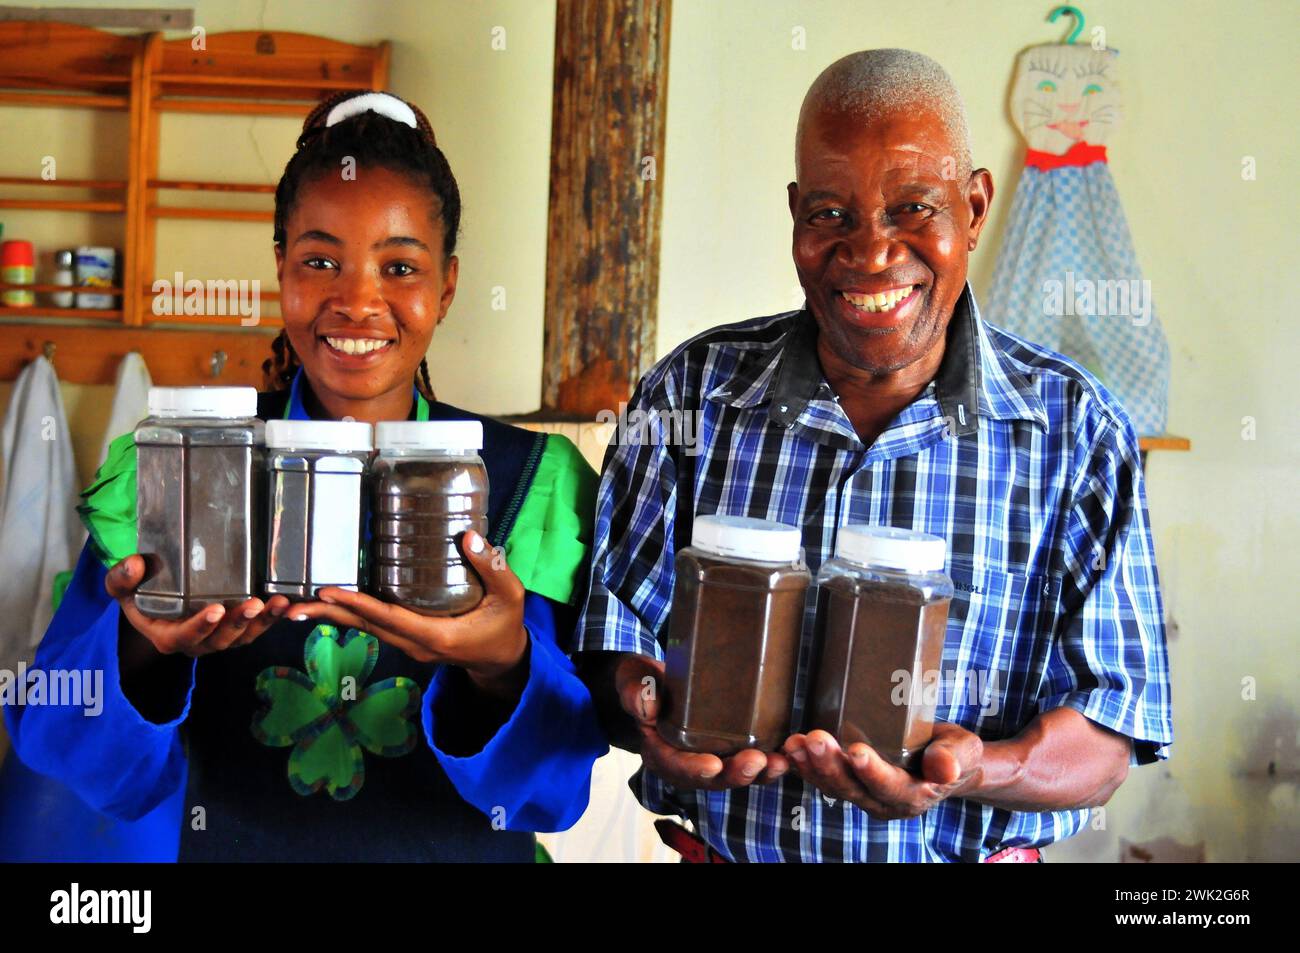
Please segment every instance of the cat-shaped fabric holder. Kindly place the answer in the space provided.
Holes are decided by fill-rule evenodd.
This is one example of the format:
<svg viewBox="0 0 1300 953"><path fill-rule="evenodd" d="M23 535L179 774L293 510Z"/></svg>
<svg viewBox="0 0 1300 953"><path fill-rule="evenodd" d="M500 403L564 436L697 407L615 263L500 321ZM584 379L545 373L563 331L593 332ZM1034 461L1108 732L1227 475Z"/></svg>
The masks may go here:
<svg viewBox="0 0 1300 953"><path fill-rule="evenodd" d="M1151 300L1150 283L1142 278L1128 227L1107 162L1106 144L1122 113L1116 51L1069 43L1032 47L1019 55L1010 112L1027 145L1025 167L1016 190L985 310L990 323L1063 353L1091 371L1120 400L1140 435L1160 434L1166 426L1170 363L1169 348Z"/></svg>

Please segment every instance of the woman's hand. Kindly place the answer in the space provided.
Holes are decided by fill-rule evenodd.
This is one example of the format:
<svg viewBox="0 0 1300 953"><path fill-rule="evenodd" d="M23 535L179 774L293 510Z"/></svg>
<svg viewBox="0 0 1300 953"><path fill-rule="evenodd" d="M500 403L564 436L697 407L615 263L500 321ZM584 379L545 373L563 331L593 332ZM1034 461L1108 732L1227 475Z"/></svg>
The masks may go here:
<svg viewBox="0 0 1300 953"><path fill-rule="evenodd" d="M144 637L160 655L180 654L192 658L251 643L284 615L290 601L280 594L266 602L254 596L229 612L220 604L208 605L185 620L155 620L145 615L134 605L134 592L145 577L146 565L142 556L134 554L120 561L106 575L105 590L118 604L123 615L134 630Z"/></svg>
<svg viewBox="0 0 1300 953"><path fill-rule="evenodd" d="M523 624L525 589L503 558L489 548L482 536L470 530L461 539L462 553L483 582L485 597L473 610L458 616L432 618L364 594L334 587L325 587L316 595L319 601L295 605L289 615L295 620L322 619L368 632L420 662L452 664L463 668L480 688L492 694L504 695L518 689L529 638Z"/></svg>

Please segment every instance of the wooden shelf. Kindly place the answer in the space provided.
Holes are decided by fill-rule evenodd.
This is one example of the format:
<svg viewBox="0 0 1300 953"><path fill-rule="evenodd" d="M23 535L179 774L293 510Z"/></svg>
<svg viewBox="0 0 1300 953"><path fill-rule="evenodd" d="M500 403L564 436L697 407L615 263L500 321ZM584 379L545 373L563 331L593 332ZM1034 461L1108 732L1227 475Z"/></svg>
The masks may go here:
<svg viewBox="0 0 1300 953"><path fill-rule="evenodd" d="M267 194L274 195L277 186L273 184L245 183L233 183L202 181L161 180L150 180L147 187L163 190L204 191Z"/></svg>
<svg viewBox="0 0 1300 953"><path fill-rule="evenodd" d="M101 326L88 328L46 324L0 325L7 345L0 353L0 379L13 380L25 365L53 346L53 360L59 379L78 384L113 385L121 356L133 351L141 353L155 386L188 386L202 383L262 387L262 362L271 356L272 331L262 328L215 331L211 329L179 330ZM223 353L220 375L212 375L213 357Z"/></svg>
<svg viewBox="0 0 1300 953"><path fill-rule="evenodd" d="M122 35L56 22L12 21L0 24L0 87L42 91L25 96L23 101L33 105L80 106L112 102L111 108L127 108L135 69L143 48L144 37L140 35ZM73 96L48 95L50 90L119 94L111 97L81 97L82 102L72 102Z"/></svg>
<svg viewBox="0 0 1300 953"><path fill-rule="evenodd" d="M243 100L219 100L185 99L169 97L158 97L153 102L154 109L161 112L176 112L206 114L226 114L305 117L316 103L268 102L249 103Z"/></svg>
<svg viewBox="0 0 1300 953"><path fill-rule="evenodd" d="M205 51L193 51L189 36L162 44L161 56L152 63L151 73L158 84L158 95L207 97L228 100L305 100L312 104L342 89L386 89L389 59L388 43L366 48L311 35L286 32L248 32L208 35Z"/></svg>
<svg viewBox="0 0 1300 953"><path fill-rule="evenodd" d="M1140 451L1160 450L1175 451L1190 451L1191 443L1188 438L1169 434L1139 437Z"/></svg>
<svg viewBox="0 0 1300 953"><path fill-rule="evenodd" d="M121 321L123 314L122 309L59 308L42 305L26 306L16 306L2 305L0 309L0 317L18 317L22 318L43 317L72 318L100 321Z"/></svg>
<svg viewBox="0 0 1300 953"><path fill-rule="evenodd" d="M280 300L280 294L278 289L259 289L259 299L263 302L274 302ZM152 297L153 293L153 284L151 282L142 286L142 294ZM204 280L202 279L196 279L192 275L190 280Z"/></svg>
<svg viewBox="0 0 1300 953"><path fill-rule="evenodd" d="M127 186L127 182L119 180L75 179L47 179L36 177L0 176L0 185L43 186L50 186L96 190L113 191L124 190Z"/></svg>
<svg viewBox="0 0 1300 953"><path fill-rule="evenodd" d="M147 211L149 217L155 219L167 218L174 219L202 219L247 222L274 222L274 212L269 210L255 210L169 206L150 206Z"/></svg>
<svg viewBox="0 0 1300 953"><path fill-rule="evenodd" d="M204 328L226 328L239 329L243 328L240 315L213 316L209 315L198 316L192 315L155 315L151 313L145 316L144 326L173 325L180 325ZM283 327L283 320L277 315L259 314L259 322L253 327L278 329Z"/></svg>
<svg viewBox="0 0 1300 953"><path fill-rule="evenodd" d="M122 295L122 289L117 287L110 287L44 284L19 284L0 282L0 292L9 291L26 291L40 293L84 293Z"/></svg>
<svg viewBox="0 0 1300 953"><path fill-rule="evenodd" d="M113 213L121 213L125 211L125 203L120 201L84 201L28 199L0 199L0 209L17 209L71 212Z"/></svg>
<svg viewBox="0 0 1300 953"><path fill-rule="evenodd" d="M303 117L324 97L342 90L387 89L389 45L361 46L299 33L253 31L207 34L205 50L194 51L190 36L168 41L161 33L119 34L54 22L0 21L0 104L47 108L90 108L128 111L130 127L127 180L87 179L49 180L19 176L0 176L0 186L55 186L122 193L86 199L0 197L0 209L124 214L125 234L120 247L121 288L97 289L41 284L18 287L38 294L89 293L121 295L118 309L0 306L0 376L9 380L50 341L57 348L60 377L80 383L112 383L119 358L132 349L143 353L156 383L185 384L210 380L211 353L225 351L227 365L220 382L261 384L261 363L269 354L269 335L283 325L279 316L261 315L257 328L242 328L239 315L153 315L152 310L158 220L271 223L273 210L167 205L158 200L161 192L274 195L276 185L160 178L158 157L163 144L161 116L165 111L223 115ZM279 290L260 292L259 306L279 301Z"/></svg>
<svg viewBox="0 0 1300 953"><path fill-rule="evenodd" d="M130 101L128 96L23 93L0 90L0 104L34 107L82 108L119 110L129 109Z"/></svg>

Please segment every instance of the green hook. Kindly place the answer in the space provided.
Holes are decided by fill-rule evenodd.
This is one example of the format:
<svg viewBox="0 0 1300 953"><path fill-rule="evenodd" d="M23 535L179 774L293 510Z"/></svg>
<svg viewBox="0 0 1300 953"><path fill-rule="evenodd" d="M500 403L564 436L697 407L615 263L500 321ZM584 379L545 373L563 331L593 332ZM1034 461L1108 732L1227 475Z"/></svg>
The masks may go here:
<svg viewBox="0 0 1300 953"><path fill-rule="evenodd" d="M1065 40L1065 44L1073 44L1084 29L1084 15L1078 8L1070 5L1064 5L1054 9L1048 18L1048 23L1053 23L1063 14L1067 14L1073 17L1075 21L1074 29Z"/></svg>

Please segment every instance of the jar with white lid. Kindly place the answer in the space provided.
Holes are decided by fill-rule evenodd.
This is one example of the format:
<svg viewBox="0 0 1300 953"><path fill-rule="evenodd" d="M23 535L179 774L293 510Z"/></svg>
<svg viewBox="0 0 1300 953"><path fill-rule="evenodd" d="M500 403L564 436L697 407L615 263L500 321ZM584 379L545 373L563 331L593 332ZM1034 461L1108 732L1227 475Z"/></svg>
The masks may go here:
<svg viewBox="0 0 1300 953"><path fill-rule="evenodd" d="M294 600L312 600L321 588L331 586L357 591L361 585L364 476L373 448L372 424L354 421L274 420L266 422L267 513L265 594L269 597L280 593Z"/></svg>
<svg viewBox="0 0 1300 953"><path fill-rule="evenodd" d="M153 387L148 394L148 416L135 428L137 550L147 563L145 577L133 596L141 613L154 618L182 619L215 602L231 609L256 595L260 571L258 520L259 476L264 430L257 416L257 393L252 387Z"/></svg>
<svg viewBox="0 0 1300 953"><path fill-rule="evenodd" d="M838 530L834 557L824 563L818 575L815 669L807 729L825 729L844 747L862 741L895 766L912 768L932 734L949 607L954 589L944 570L947 544L941 537L889 526L847 525Z"/></svg>
<svg viewBox="0 0 1300 953"><path fill-rule="evenodd" d="M379 422L376 426L376 456L371 471L371 501L369 591L378 598L432 616L458 615L474 608L484 597L483 583L458 549L464 533L470 529L487 539L489 484L487 471L479 453L483 445L483 424L477 420Z"/></svg>
<svg viewBox="0 0 1300 953"><path fill-rule="evenodd" d="M666 650L666 667L657 727L664 740L679 749L725 755L750 747L769 752L779 749L789 735L802 626L810 574L804 562L800 531L794 526L748 517L709 515L694 518L691 545L680 550L675 557L675 579Z"/></svg>

